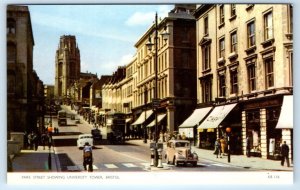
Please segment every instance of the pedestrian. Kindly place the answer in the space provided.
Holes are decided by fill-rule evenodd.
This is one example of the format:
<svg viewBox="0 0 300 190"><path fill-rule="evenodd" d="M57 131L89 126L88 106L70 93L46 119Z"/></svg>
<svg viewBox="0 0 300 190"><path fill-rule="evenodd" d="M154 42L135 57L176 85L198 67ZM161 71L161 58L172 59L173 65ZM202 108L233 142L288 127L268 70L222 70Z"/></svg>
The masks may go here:
<svg viewBox="0 0 300 190"><path fill-rule="evenodd" d="M32 143L35 151L37 151L39 142L38 143L39 139L37 134L33 132Z"/></svg>
<svg viewBox="0 0 300 190"><path fill-rule="evenodd" d="M281 165L284 166L284 163L286 159L287 165L288 168L290 166L289 159L289 148L287 144L286 145L286 141L284 141L281 147L281 151L282 159L281 157L282 161L281 159Z"/></svg>
<svg viewBox="0 0 300 190"><path fill-rule="evenodd" d="M88 171L91 172L93 171L93 162L92 147L88 144L90 143L86 142L83 149L83 164L84 170L87 170L87 165L88 167Z"/></svg>
<svg viewBox="0 0 300 190"><path fill-rule="evenodd" d="M218 158L219 155L221 159L222 158L221 154L220 139L218 139L220 138L216 139L215 144L215 149L214 154L216 154L216 158Z"/></svg>
<svg viewBox="0 0 300 190"><path fill-rule="evenodd" d="M184 132L183 131L181 138L182 136L182 140L186 140L186 136Z"/></svg>
<svg viewBox="0 0 300 190"><path fill-rule="evenodd" d="M164 142L167 142L168 140L168 135L166 131L164 133Z"/></svg>
<svg viewBox="0 0 300 190"><path fill-rule="evenodd" d="M221 137L220 142L221 146L221 150L223 157L225 154L226 142L224 138L225 137Z"/></svg>
<svg viewBox="0 0 300 190"><path fill-rule="evenodd" d="M32 150L33 148L33 132L32 132L28 135L28 139L29 149Z"/></svg>
<svg viewBox="0 0 300 190"><path fill-rule="evenodd" d="M44 132L41 136L41 141L43 148L44 151L45 149L45 145L47 138L47 136Z"/></svg>
<svg viewBox="0 0 300 190"><path fill-rule="evenodd" d="M28 149L28 144L29 146L28 141L28 134L26 130L24 133L24 147L22 148L27 149Z"/></svg>
<svg viewBox="0 0 300 190"><path fill-rule="evenodd" d="M246 153L247 157L250 157L250 152L251 148L250 144L250 140L249 136L247 136L246 141Z"/></svg>
<svg viewBox="0 0 300 190"><path fill-rule="evenodd" d="M51 133L48 133L47 136L48 141L48 145L49 151L52 145L52 138Z"/></svg>

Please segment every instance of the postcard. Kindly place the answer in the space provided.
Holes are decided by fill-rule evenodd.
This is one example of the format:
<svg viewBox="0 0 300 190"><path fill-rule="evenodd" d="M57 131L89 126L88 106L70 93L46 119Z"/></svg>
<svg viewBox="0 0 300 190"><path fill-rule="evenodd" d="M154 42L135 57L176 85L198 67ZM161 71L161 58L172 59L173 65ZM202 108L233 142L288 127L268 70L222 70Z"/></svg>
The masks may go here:
<svg viewBox="0 0 300 190"><path fill-rule="evenodd" d="M293 184L294 168L293 117L293 4L272 4L170 4L32 4L6 4L7 74L7 183L32 185L43 184L144 185L188 185L255 184L262 185Z"/></svg>

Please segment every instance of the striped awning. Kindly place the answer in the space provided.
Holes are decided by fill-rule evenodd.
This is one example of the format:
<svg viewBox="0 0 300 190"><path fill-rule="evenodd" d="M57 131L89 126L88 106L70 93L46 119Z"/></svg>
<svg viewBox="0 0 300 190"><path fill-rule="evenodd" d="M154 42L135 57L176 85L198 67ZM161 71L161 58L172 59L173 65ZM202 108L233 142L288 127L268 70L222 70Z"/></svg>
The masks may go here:
<svg viewBox="0 0 300 190"><path fill-rule="evenodd" d="M237 104L235 103L233 104L231 104L222 106L218 106L213 109L213 110L205 120L199 125L198 129L202 129L217 128L220 124L226 117L230 112Z"/></svg>
<svg viewBox="0 0 300 190"><path fill-rule="evenodd" d="M202 121L207 115L210 111L211 111L212 107L205 107L207 108L203 108L195 109L193 113L178 127L181 128L193 128L194 126L199 125L200 121Z"/></svg>
<svg viewBox="0 0 300 190"><path fill-rule="evenodd" d="M165 118L166 114L161 114L157 116L157 123L158 123L163 119ZM147 125L147 127L151 127L155 126L155 118L151 123Z"/></svg>
<svg viewBox="0 0 300 190"><path fill-rule="evenodd" d="M135 122L130 125L139 125L144 123L146 119L147 120L153 113L153 110L148 110L141 113L141 114Z"/></svg>

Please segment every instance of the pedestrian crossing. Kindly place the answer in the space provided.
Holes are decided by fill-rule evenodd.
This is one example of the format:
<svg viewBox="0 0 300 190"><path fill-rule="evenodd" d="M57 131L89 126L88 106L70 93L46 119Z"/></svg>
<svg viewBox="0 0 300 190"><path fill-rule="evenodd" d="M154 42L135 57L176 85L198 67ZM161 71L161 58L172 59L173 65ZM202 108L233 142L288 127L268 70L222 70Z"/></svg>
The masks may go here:
<svg viewBox="0 0 300 190"><path fill-rule="evenodd" d="M130 171L145 171L149 170L150 167L151 169L150 162L141 162L139 163L95 163L93 166L93 170L96 171L116 171L121 170ZM228 167L228 165L219 163L199 163L198 161L197 167ZM84 171L84 169L82 165L74 165L72 166L67 166L66 169L68 171ZM176 166L164 163L162 163L162 164L164 168L169 167L169 168L176 167Z"/></svg>

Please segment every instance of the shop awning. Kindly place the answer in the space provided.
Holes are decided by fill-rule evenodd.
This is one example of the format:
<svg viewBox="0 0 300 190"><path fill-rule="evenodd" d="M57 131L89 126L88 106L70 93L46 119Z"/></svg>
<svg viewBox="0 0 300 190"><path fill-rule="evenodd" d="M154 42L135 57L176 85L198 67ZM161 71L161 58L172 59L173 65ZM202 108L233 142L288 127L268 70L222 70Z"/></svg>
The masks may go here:
<svg viewBox="0 0 300 190"><path fill-rule="evenodd" d="M287 96L284 96L283 102L282 105L280 114L276 128L281 129L293 129L293 96L291 95Z"/></svg>
<svg viewBox="0 0 300 190"><path fill-rule="evenodd" d="M201 121L206 117L209 112L210 110L211 112L212 107L205 107L207 108L203 108L195 109L193 113L179 126L179 130L181 128L192 128L197 125L198 125L200 121Z"/></svg>
<svg viewBox="0 0 300 190"><path fill-rule="evenodd" d="M133 119L129 118L128 118L124 121L127 123L131 121Z"/></svg>
<svg viewBox="0 0 300 190"><path fill-rule="evenodd" d="M138 119L133 123L130 125L138 125L144 123L145 121L146 120L152 115L153 111L154 110L149 110L142 112Z"/></svg>
<svg viewBox="0 0 300 190"><path fill-rule="evenodd" d="M160 114L158 115L157 116L157 123L158 123L163 119L165 119L163 118L167 115L165 114ZM151 123L147 125L147 127L151 127L155 126L155 118Z"/></svg>
<svg viewBox="0 0 300 190"><path fill-rule="evenodd" d="M235 103L233 104L232 104L221 106L215 107L213 110L205 120L199 125L198 129L202 129L217 128L220 124L234 107L238 104Z"/></svg>

